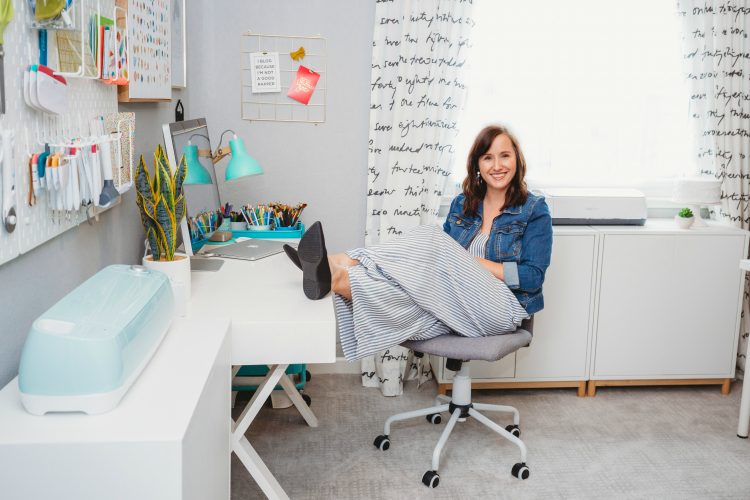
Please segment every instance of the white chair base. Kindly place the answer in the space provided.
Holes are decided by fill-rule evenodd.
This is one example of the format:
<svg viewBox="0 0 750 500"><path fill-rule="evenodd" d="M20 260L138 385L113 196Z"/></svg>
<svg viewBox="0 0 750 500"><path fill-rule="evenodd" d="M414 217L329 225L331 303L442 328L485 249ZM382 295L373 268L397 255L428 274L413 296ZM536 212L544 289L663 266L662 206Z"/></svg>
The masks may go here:
<svg viewBox="0 0 750 500"><path fill-rule="evenodd" d="M529 478L529 470L526 464L527 448L519 438L520 432L520 415L516 408L509 406L479 403L471 403L471 378L469 372L469 362L464 362L454 378L452 396L438 395L436 399L436 405L428 408L396 414L387 419L384 426L384 434L376 438L374 445L384 451L390 448L390 427L393 422L424 416L433 424L439 424L441 420L440 413L450 411L451 416L433 452L432 459L432 469L426 472L422 480L424 484L430 487L436 487L439 482L438 470L441 453L457 421L462 422L470 416L518 447L521 455L521 462L514 465L512 469L512 475L521 479ZM513 413L513 424L504 428L483 415L479 410L492 412Z"/></svg>

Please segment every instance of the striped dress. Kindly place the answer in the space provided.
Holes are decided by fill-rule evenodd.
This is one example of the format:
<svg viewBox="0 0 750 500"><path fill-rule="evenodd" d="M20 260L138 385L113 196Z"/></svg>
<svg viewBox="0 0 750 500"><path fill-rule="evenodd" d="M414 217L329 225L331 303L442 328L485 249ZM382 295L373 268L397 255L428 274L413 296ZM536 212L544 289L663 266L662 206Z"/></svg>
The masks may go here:
<svg viewBox="0 0 750 500"><path fill-rule="evenodd" d="M352 301L333 293L334 306L342 349L348 362L360 359L408 340L423 340L450 333L471 337L478 337L508 333L514 330L528 315L508 287L483 267L471 254L437 226L419 226L383 244L349 251L348 255L361 263L348 269L352 293ZM480 235L473 251L484 255L488 235Z"/></svg>

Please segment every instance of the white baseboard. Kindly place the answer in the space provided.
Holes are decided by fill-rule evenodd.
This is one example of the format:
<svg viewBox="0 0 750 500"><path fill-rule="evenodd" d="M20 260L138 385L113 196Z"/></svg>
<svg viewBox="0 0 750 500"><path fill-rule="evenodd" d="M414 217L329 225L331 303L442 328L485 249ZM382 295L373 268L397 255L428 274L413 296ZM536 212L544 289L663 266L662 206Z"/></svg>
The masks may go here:
<svg viewBox="0 0 750 500"><path fill-rule="evenodd" d="M337 357L336 363L316 364L308 364L307 369L313 374L361 374L361 367L360 362L349 362L343 357Z"/></svg>

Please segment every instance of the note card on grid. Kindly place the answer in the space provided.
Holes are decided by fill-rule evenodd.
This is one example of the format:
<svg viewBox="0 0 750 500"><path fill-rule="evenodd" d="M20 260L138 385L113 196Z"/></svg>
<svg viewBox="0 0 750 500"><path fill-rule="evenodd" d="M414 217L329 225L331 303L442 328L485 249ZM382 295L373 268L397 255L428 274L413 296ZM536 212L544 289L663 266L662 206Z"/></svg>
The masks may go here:
<svg viewBox="0 0 750 500"><path fill-rule="evenodd" d="M279 59L277 52L252 52L250 56L252 79L252 93L259 93L280 92Z"/></svg>

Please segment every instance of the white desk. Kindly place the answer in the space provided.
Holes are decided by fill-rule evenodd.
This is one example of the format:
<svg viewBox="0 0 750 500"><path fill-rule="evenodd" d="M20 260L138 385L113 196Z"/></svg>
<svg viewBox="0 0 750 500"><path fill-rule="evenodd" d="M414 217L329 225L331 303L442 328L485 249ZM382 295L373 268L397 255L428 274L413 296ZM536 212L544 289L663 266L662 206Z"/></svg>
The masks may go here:
<svg viewBox="0 0 750 500"><path fill-rule="evenodd" d="M230 380L228 321L213 319L198 321L175 320L150 362L116 408L105 414L58 413L35 417L22 408L16 377L0 391L0 496L3 500L58 499L187 500L228 499L230 495L230 442L229 438L230 394L225 389Z"/></svg>
<svg viewBox="0 0 750 500"><path fill-rule="evenodd" d="M285 372L289 364L306 363L333 363L336 359L336 327L332 300L328 297L317 301L307 300L302 290L302 272L282 253L255 262L227 259L218 272L192 271L190 317L205 315L230 317L231 321L231 365L268 365L270 370L237 421L232 425L232 448L268 498L289 498L252 447L244 434L277 384L281 385L307 423L314 428L318 421Z"/></svg>
<svg viewBox="0 0 750 500"><path fill-rule="evenodd" d="M750 381L748 377L750 374L750 364L748 364L750 353L750 342L748 342L746 350L745 367L745 375L744 375L739 419L737 435L743 438L747 438L750 425ZM746 271L750 271L750 260L740 260L740 268Z"/></svg>

